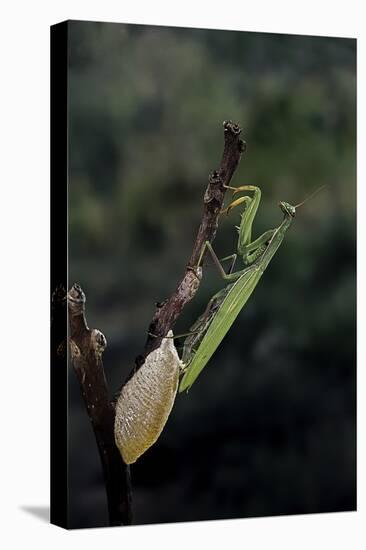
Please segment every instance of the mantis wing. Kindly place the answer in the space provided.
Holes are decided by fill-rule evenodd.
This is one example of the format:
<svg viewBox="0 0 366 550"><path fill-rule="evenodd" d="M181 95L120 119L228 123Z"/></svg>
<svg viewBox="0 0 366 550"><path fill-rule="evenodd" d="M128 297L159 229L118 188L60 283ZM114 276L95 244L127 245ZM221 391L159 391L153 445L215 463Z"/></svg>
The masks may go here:
<svg viewBox="0 0 366 550"><path fill-rule="evenodd" d="M187 369L180 383L179 392L183 391L190 388L216 350L254 290L261 278L262 272L258 265L253 265L248 268L237 281L233 284L213 319L199 347L192 360L188 365Z"/></svg>
<svg viewBox="0 0 366 550"><path fill-rule="evenodd" d="M216 314L233 285L231 283L212 297L203 313L190 328L191 334L185 339L183 348L182 361L186 366L191 363L193 355L195 354Z"/></svg>

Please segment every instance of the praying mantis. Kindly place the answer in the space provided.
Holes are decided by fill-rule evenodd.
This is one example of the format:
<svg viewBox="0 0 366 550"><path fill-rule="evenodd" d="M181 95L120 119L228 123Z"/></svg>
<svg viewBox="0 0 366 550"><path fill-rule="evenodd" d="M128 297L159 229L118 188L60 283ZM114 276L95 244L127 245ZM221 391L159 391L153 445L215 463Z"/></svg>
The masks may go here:
<svg viewBox="0 0 366 550"><path fill-rule="evenodd" d="M205 242L198 263L198 268L207 248L221 276L229 284L212 297L205 311L192 327L190 332L184 343L182 360L185 366L179 388L179 392L189 389L202 371L216 350L255 289L262 276L281 244L295 217L296 209L322 189L322 187L298 205L293 206L286 202L280 202L279 206L284 215L283 221L277 228L266 231L259 237L252 241L252 227L261 199L261 191L257 186L246 185L235 188L227 186L234 194L244 191L253 192L253 196L243 196L233 201L224 212L229 213L231 209L241 204L245 205L238 231L239 235L237 249L237 253L220 260L233 259L232 266L227 274L208 240ZM232 272L237 255L241 255L244 265L244 269Z"/></svg>
<svg viewBox="0 0 366 550"><path fill-rule="evenodd" d="M245 205L238 231L239 235L237 249L237 253L219 260L210 244L207 240L202 249L197 266L199 268L207 248L222 277L228 284L211 298L204 312L193 325L184 342L182 360L178 355L172 340L177 337L171 331L163 338L159 347L147 356L144 364L123 387L117 402L114 431L116 444L120 451L124 461L128 464L135 462L158 438L166 423L174 403L178 388L179 376L184 373L179 385L179 393L190 388L215 352L254 290L280 245L296 214L296 209L318 192L321 188L311 195L300 204L293 206L285 202L278 203L284 215L283 221L277 228L268 230L252 242L252 227L261 199L261 192L258 187L246 185L235 188L227 186L235 194L242 191L252 191L254 196L243 196L233 201L223 212L229 213L231 209L241 204ZM238 254L242 257L244 269L232 273ZM221 262L231 259L232 263L228 273L223 269Z"/></svg>

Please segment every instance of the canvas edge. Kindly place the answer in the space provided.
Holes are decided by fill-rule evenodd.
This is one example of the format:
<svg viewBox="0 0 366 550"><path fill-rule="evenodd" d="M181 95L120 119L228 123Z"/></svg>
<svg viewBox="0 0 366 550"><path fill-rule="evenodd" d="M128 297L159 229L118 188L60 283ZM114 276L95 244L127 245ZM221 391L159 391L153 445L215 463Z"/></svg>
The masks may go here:
<svg viewBox="0 0 366 550"><path fill-rule="evenodd" d="M67 191L68 175L68 31L68 21L51 26L50 31L50 108L51 168L50 172L51 186L51 240L51 294L61 285L67 292L68 286L68 195ZM69 527L68 485L68 407L67 330L68 321L66 300L56 315L51 298L51 342L50 373L51 397L50 440L51 444L50 453L51 462L50 475L50 522L64 528ZM63 343L64 347L61 354L59 346Z"/></svg>

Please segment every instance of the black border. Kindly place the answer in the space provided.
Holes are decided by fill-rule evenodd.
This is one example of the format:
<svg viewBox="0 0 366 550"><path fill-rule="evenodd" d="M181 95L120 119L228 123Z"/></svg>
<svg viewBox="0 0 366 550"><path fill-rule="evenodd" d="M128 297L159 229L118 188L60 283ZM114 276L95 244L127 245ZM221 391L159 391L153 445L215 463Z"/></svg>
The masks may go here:
<svg viewBox="0 0 366 550"><path fill-rule="evenodd" d="M68 96L68 21L51 26L51 70L51 185L51 293L55 293L56 287L68 289L68 268L67 255L68 233L67 189L68 177L68 134L67 130ZM69 523L68 502L68 415L67 334L67 309L65 300L56 308L51 306L51 420L50 424L51 460L50 522L67 529Z"/></svg>

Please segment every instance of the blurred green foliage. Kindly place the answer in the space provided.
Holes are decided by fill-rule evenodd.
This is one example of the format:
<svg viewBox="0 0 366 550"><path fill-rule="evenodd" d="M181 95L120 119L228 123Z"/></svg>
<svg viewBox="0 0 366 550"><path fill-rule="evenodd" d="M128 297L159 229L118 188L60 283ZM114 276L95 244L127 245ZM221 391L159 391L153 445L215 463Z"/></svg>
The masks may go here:
<svg viewBox="0 0 366 550"><path fill-rule="evenodd" d="M317 187L329 183L328 189L302 208L284 242L244 311L191 392L180 397L159 443L135 467L137 494L137 522L166 521L349 509L354 501L355 465L355 251L356 41L346 39L154 27L116 24L71 22L69 40L69 223L70 284L77 280L86 292L89 324L103 330L109 343L104 360L113 391L118 389L142 348L155 303L169 297L185 268L201 216L203 195L209 172L218 167L223 145L222 120L231 119L241 124L248 148L231 183L259 185L262 190L262 200L255 223L254 237L281 222L277 201L299 202ZM223 285L213 268L207 267L199 293L180 319L175 331L184 333L202 311L211 295ZM222 219L214 245L220 257L235 252L239 210ZM149 487L149 474L163 463L159 486ZM168 459L183 453L187 461L184 471ZM194 502L188 487L199 486ZM201 449L199 464L192 458ZM75 426L75 446L80 434Z"/></svg>

